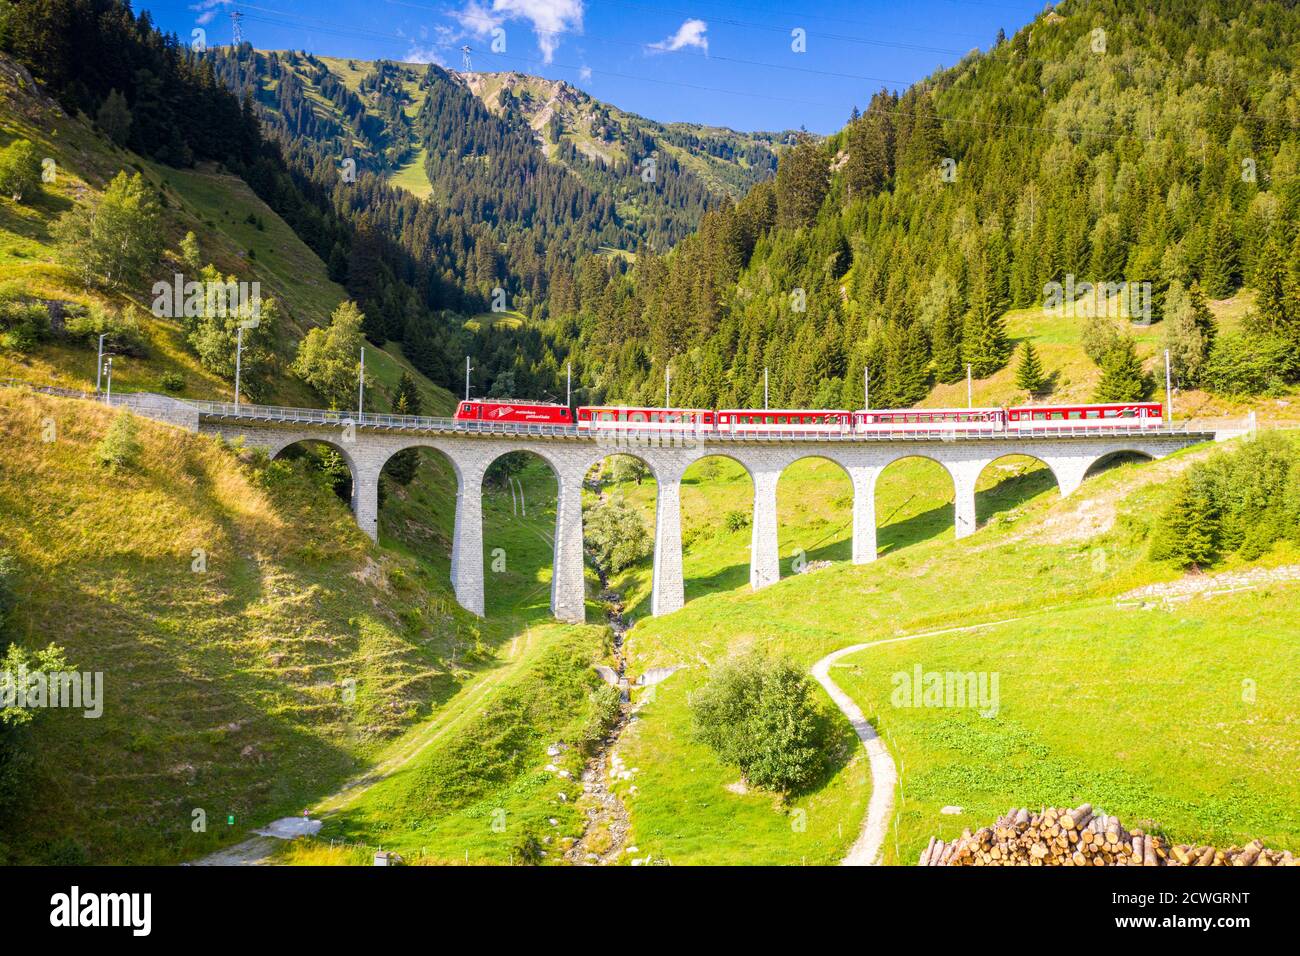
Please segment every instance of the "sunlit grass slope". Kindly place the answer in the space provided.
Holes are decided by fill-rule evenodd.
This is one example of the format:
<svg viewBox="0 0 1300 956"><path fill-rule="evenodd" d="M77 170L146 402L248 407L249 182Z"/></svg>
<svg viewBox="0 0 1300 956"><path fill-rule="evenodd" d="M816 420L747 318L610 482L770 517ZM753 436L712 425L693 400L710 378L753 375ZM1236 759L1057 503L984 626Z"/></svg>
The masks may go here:
<svg viewBox="0 0 1300 956"><path fill-rule="evenodd" d="M413 562L375 551L341 501L294 468L249 466L213 441L140 420L141 453L135 466L110 472L93 459L112 416L99 406L2 390L0 396L0 443L6 451L0 476L0 543L14 553L19 567L16 635L28 647L61 644L77 670L104 672L106 702L102 719L54 711L36 724L33 802L4 821L1 842L16 859L83 858L97 863L167 861L191 857L278 815L292 813L357 770L406 727L435 711L495 655L490 640L466 661L478 640L470 617L448 604L444 582ZM206 812L207 833L191 830L195 809Z"/></svg>

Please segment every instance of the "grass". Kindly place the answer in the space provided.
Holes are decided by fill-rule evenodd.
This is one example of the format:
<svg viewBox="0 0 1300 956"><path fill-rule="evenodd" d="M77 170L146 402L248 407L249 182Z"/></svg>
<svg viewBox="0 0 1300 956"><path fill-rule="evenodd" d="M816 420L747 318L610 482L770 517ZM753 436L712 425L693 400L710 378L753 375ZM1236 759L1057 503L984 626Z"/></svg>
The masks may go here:
<svg viewBox="0 0 1300 956"><path fill-rule="evenodd" d="M849 725L841 719L835 721L829 772L811 791L785 800L771 793L746 789L737 770L722 764L708 747L693 739L688 697L707 678L707 663L695 657L690 668L637 695L650 698L624 736L618 749L632 776L615 787L627 806L634 826L630 839L639 856L677 865L743 864L747 865L830 864L838 862L857 835L870 793L867 759ZM739 645L711 642L700 647L700 654L715 662L721 653L737 650ZM781 649L779 638L770 643Z"/></svg>
<svg viewBox="0 0 1300 956"><path fill-rule="evenodd" d="M112 420L107 410L85 403L0 391L0 434L9 453L0 480L0 544L15 552L20 568L15 637L27 646L60 643L77 670L105 672L106 712L99 721L53 711L35 726L33 791L42 795L0 823L0 843L13 861L168 862L192 858L243 837L249 827L313 806L331 813L327 835L394 846L431 859L508 862L525 824L553 837L552 816L573 833L579 824L571 807L556 807L558 779L544 770L547 744L585 739L598 681L590 665L607 653L603 626L568 627L549 620L550 549L544 533L554 521L554 479L538 464L520 475L529 491L529 518L516 518L508 493L490 487L485 494L485 550L505 547L509 564L489 589L490 616L482 621L458 609L448 593L446 559L435 534L414 534L406 520L414 515L435 526L451 519L432 455L412 492L390 493L382 516L387 549L376 550L357 529L344 503L291 468L269 484L215 441L140 421L142 450L137 467L109 474L92 462L92 450ZM504 831L480 824L482 808L506 810ZM358 776L382 781L330 799ZM439 801L415 802L433 780L441 787ZM190 830L194 810L207 814L207 832ZM202 549L207 570L193 572L194 548ZM57 441L43 442L47 418L55 422ZM581 764L574 749L565 759L576 777Z"/></svg>
<svg viewBox="0 0 1300 956"><path fill-rule="evenodd" d="M630 804L634 839L641 849L678 863L821 862L836 859L856 834L857 800L866 792L860 769L844 768L817 795L835 822L807 855L781 821L783 809L769 796L732 793L738 774L691 740L685 698L718 659L756 644L806 664L850 644L987 621L1026 618L1001 628L930 638L865 651L832 672L883 733L903 773L890 862L912 862L930 835L947 836L1022 804L1091 802L1179 838L1233 842L1260 835L1279 847L1300 847L1300 822L1294 818L1295 782L1283 768L1294 761L1297 742L1284 717L1295 708L1295 644L1287 635L1295 588L1197 603L1166 616L1113 609L1111 596L1175 573L1146 559L1148 529L1168 493L1168 477L1206 451L1191 448L1158 465L1120 464L1090 479L1070 501L1060 502L1048 472L1029 459L1002 459L982 475L976 506L984 528L970 539L952 541L951 483L930 461L908 460L891 467L877 486L882 558L871 566L832 565L751 594L746 586L748 529L726 533L721 519L730 508L748 510L749 478L724 461L711 481L684 481L683 504L688 605L674 616L641 620L629 637L630 673L671 665L686 667L661 685L624 742L624 762L640 769ZM833 465L806 460L790 467L778 490L784 575L794 547L806 548L810 559L847 556L848 481ZM889 707L890 676L919 662L928 670L1000 671L1003 708L994 721L964 711ZM638 566L621 577L643 613L649 571ZM1269 701L1243 708L1242 679L1271 688ZM643 508L654 498L649 484L620 490ZM1261 563L1295 561L1295 547L1280 544ZM939 817L940 807L962 805L962 817ZM1257 640L1271 614L1281 624Z"/></svg>
<svg viewBox="0 0 1300 956"><path fill-rule="evenodd" d="M1108 603L1084 602L996 627L876 647L846 658L831 675L869 714L902 771L894 837L887 850L887 862L914 863L931 835L945 839L989 823L1012 806L1073 806L1088 801L1132 825L1158 830L1174 841L1243 845L1258 836L1271 846L1294 849L1300 846L1300 781L1292 771L1300 759L1300 741L1292 726L1300 695L1293 676L1300 665L1300 647L1293 637L1300 625L1300 609L1294 586L1198 600L1163 611L1119 610ZM909 679L918 664L927 672L998 673L1000 707L987 719L970 709L894 706L895 673ZM961 806L960 815L940 815L941 807Z"/></svg>
<svg viewBox="0 0 1300 956"><path fill-rule="evenodd" d="M0 474L0 541L16 555L20 570L13 636L27 646L62 645L77 670L104 672L107 699L102 719L54 711L36 724L34 788L41 797L4 818L2 842L17 860L40 862L56 847L70 845L91 862L171 862L204 852L275 816L289 814L360 768L390 740L453 696L479 663L459 660L458 627L468 627L467 616L447 607L443 587L411 562L374 552L341 501L292 470L269 484L214 441L140 421L142 452L137 466L107 474L91 457L111 417L98 406L7 391L0 395L6 466ZM194 810L207 813L208 832L190 830ZM47 420L55 425L56 441L43 442Z"/></svg>
<svg viewBox="0 0 1300 956"><path fill-rule="evenodd" d="M544 840L549 862L559 858L563 837L576 838L582 830L576 804L583 761L579 748L593 721L595 693L601 685L592 665L608 659L607 631L602 625L565 626L550 619L549 600L556 488L550 468L536 459L517 476L525 491L524 515L507 489L490 484L483 491L487 616L467 633L466 648L476 656L490 651L483 678L380 754L374 764L383 772L367 789L323 801L316 809L326 814L326 825L316 846L332 862L350 863L356 851L328 853L329 840L396 849L409 860L428 862L510 863L526 831ZM434 451L421 452L420 478L406 489L390 488L381 515L381 542L389 549L408 555L433 577L444 581L448 572L456 486L449 463ZM560 741L568 746L560 757L547 756L546 748ZM544 768L549 764L569 772L567 780Z"/></svg>

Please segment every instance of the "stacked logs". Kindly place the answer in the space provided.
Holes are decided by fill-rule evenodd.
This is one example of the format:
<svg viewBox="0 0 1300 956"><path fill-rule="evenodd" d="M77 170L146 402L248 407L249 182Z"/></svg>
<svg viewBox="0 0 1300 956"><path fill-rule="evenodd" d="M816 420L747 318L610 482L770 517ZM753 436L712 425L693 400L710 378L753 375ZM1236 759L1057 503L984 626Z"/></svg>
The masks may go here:
<svg viewBox="0 0 1300 956"><path fill-rule="evenodd" d="M1090 803L1073 809L1046 808L1035 814L1025 808L1013 809L990 826L972 832L967 828L958 839L946 843L932 837L918 864L924 866L1296 866L1300 861L1289 851L1267 850L1258 839L1241 848L1233 846L1226 850L1186 844L1169 845L1161 836L1138 829L1127 831L1115 817L1094 811Z"/></svg>

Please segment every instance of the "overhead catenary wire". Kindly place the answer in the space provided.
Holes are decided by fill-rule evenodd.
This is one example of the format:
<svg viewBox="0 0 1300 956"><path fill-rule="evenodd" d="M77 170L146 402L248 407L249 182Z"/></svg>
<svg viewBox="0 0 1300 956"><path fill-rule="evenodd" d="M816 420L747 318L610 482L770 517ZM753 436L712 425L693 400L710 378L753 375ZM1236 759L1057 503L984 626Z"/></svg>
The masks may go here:
<svg viewBox="0 0 1300 956"><path fill-rule="evenodd" d="M558 63L544 59L483 50L483 55L516 63L574 72L580 75L601 75L638 82L755 99L815 106L835 106L841 104L749 90L739 90L593 67L583 64ZM1147 133L1131 128L1113 132L1086 128L1082 125L1048 125L987 120L936 114L938 122L993 130L1003 129L1077 140L1091 137L1116 140L1130 138L1151 142L1164 138L1149 127ZM304 24L311 24L309 29L329 35L399 41L410 45L414 38L401 32L382 32L276 9L241 3L241 10L268 13L271 17L245 13L244 19L301 30ZM915 85L899 80L727 57L718 55L686 54L709 60L740 63L767 69L780 69L868 82L896 83L901 86ZM910 116L905 110L873 108L864 112L897 116ZM403 0L387 0L400 5L420 6ZM564 32L544 30L540 33Z"/></svg>

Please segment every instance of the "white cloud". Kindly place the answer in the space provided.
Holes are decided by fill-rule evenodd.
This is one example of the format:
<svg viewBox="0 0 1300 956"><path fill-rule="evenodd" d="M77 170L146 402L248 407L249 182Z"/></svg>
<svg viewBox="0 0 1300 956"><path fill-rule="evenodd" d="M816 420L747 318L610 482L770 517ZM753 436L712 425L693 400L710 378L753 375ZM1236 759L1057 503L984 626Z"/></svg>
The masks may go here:
<svg viewBox="0 0 1300 956"><path fill-rule="evenodd" d="M423 65L432 64L445 67L445 62L441 54L435 46L429 45L423 46L413 43L408 50L403 59L404 62Z"/></svg>
<svg viewBox="0 0 1300 956"><path fill-rule="evenodd" d="M199 14L196 18L196 22L201 25L205 25L213 20L218 14L218 9L228 5L232 0L200 0L200 2L189 5L188 9Z"/></svg>
<svg viewBox="0 0 1300 956"><path fill-rule="evenodd" d="M707 23L701 19L691 18L683 22L674 35L661 41L647 45L647 50L652 53L674 52L687 47L696 47L708 53Z"/></svg>
<svg viewBox="0 0 1300 956"><path fill-rule="evenodd" d="M542 53L544 62L551 63L563 34L572 32L581 33L584 8L583 0L492 0L488 3L477 0L467 0L463 9L453 14L465 29L477 37L488 37L493 29L513 20L523 20L530 23L536 35L538 46Z"/></svg>
<svg viewBox="0 0 1300 956"><path fill-rule="evenodd" d="M579 70L579 79L584 82L592 80L592 71L589 66L583 65Z"/></svg>

